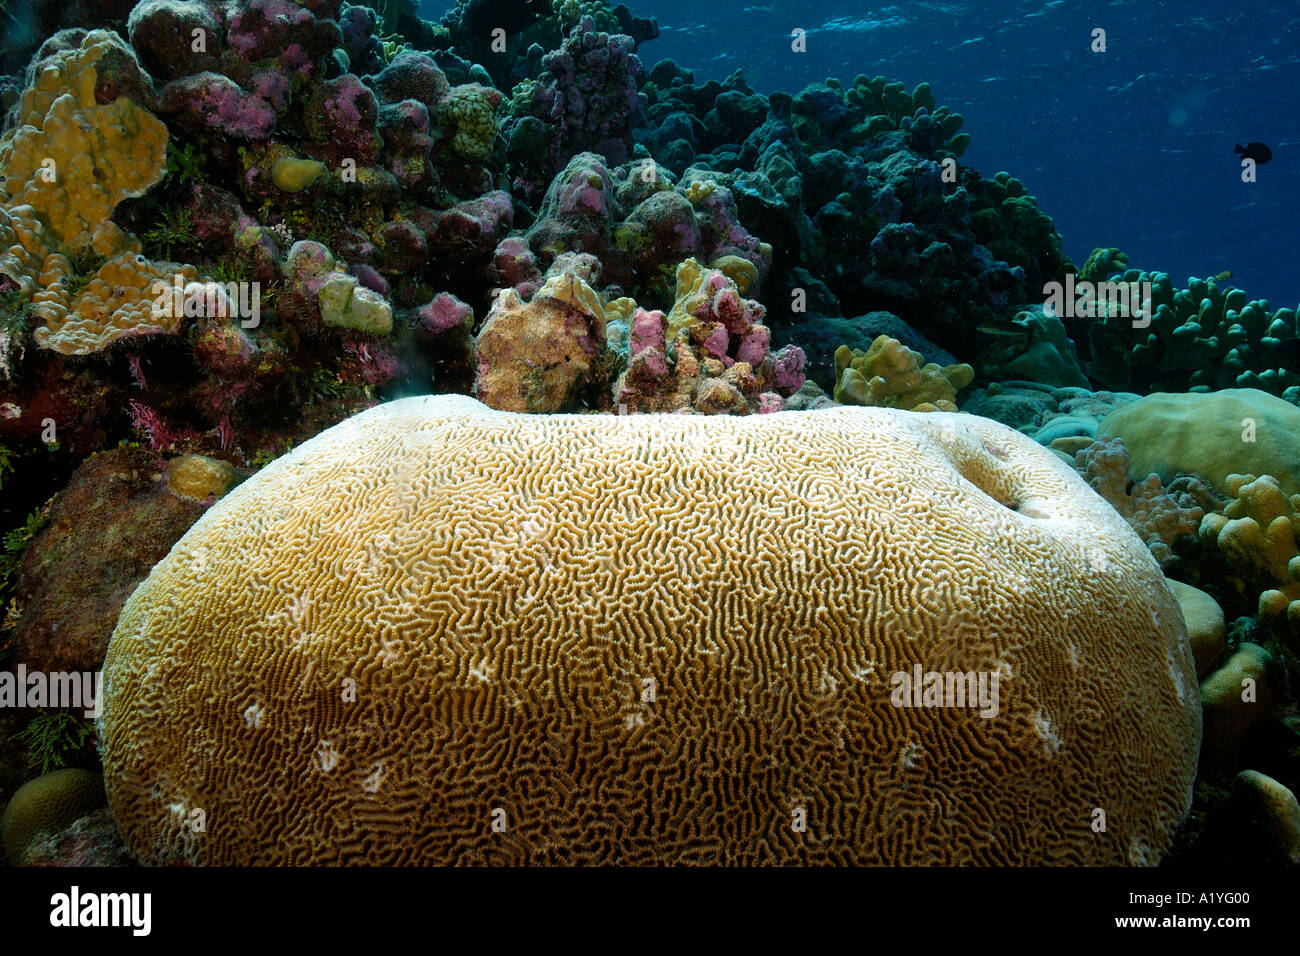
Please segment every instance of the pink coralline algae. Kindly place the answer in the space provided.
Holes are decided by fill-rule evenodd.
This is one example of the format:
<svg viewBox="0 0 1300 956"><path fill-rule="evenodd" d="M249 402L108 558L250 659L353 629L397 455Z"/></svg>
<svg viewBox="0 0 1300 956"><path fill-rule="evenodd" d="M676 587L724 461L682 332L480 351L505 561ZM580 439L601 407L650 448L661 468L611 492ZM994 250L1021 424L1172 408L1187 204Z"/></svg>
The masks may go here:
<svg viewBox="0 0 1300 956"><path fill-rule="evenodd" d="M784 409L784 399L803 386L806 357L798 346L788 346L774 354L769 351L770 331L762 323L766 311L760 303L741 297L734 281L719 270L702 270L697 262L689 260L678 269L678 300L671 314L637 308L632 314L628 342L628 367L614 387L615 402L627 412L692 411L708 414L767 413Z"/></svg>
<svg viewBox="0 0 1300 956"><path fill-rule="evenodd" d="M374 163L380 142L376 132L378 105L373 92L353 74L346 74L337 79L325 82L322 104L324 122L316 139L321 141L324 152L337 163L350 158L359 166Z"/></svg>
<svg viewBox="0 0 1300 956"><path fill-rule="evenodd" d="M512 287L524 298L530 297L541 285L542 278L537 259L522 236L510 236L500 242L494 252L492 263L487 270L490 279L499 287Z"/></svg>
<svg viewBox="0 0 1300 956"><path fill-rule="evenodd" d="M499 189L473 199L458 203L445 210L419 210L411 213L411 219L419 224L427 235L430 250L453 261L481 261L487 259L509 232L513 224L514 208L509 194Z"/></svg>
<svg viewBox="0 0 1300 956"><path fill-rule="evenodd" d="M280 57L285 69L296 70L320 56L328 55L329 51L342 43L342 34L336 23L327 18L318 19L311 11L288 0L250 0L230 21L227 44L231 51L250 62Z"/></svg>
<svg viewBox="0 0 1300 956"><path fill-rule="evenodd" d="M277 122L275 108L259 95L245 91L231 79L220 74L205 72L181 78L167 85L160 94L160 107L164 113L174 114L180 123L198 133L207 129L250 140L266 140Z"/></svg>
<svg viewBox="0 0 1300 956"><path fill-rule="evenodd" d="M427 331L438 333L473 324L473 311L470 306L449 293L441 292L432 301L419 309L417 315L420 327Z"/></svg>

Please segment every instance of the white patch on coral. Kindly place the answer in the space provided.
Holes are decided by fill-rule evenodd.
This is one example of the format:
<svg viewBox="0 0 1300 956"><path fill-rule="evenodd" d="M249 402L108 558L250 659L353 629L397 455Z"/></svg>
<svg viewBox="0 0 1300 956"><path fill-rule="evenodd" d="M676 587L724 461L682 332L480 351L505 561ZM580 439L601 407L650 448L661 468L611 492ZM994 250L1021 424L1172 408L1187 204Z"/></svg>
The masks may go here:
<svg viewBox="0 0 1300 956"><path fill-rule="evenodd" d="M247 727L255 730L259 728L263 718L265 710L264 704L258 702L254 702L243 711L243 717Z"/></svg>
<svg viewBox="0 0 1300 956"><path fill-rule="evenodd" d="M1062 742L1052 729L1051 719L1040 710L1032 718L1035 730L1044 744L1044 748L1049 755L1054 754L1060 749Z"/></svg>
<svg viewBox="0 0 1300 956"><path fill-rule="evenodd" d="M310 599L307 595L300 593L294 595L289 606L289 615L294 624L301 624L306 618L310 612L312 607Z"/></svg>
<svg viewBox="0 0 1300 956"><path fill-rule="evenodd" d="M337 766L339 762L339 756L330 740L322 740L320 743L316 752L316 757L323 772L329 772Z"/></svg>
<svg viewBox="0 0 1300 956"><path fill-rule="evenodd" d="M1187 701L1187 687L1183 671L1172 653L1167 650L1166 657L1169 674L1180 703Z"/></svg>
<svg viewBox="0 0 1300 956"><path fill-rule="evenodd" d="M363 790L368 793L377 793L387 773L383 770L383 760L376 761L375 769L367 776L363 782Z"/></svg>
<svg viewBox="0 0 1300 956"><path fill-rule="evenodd" d="M494 669L486 658L471 667L469 674L484 683L490 683L494 675Z"/></svg>
<svg viewBox="0 0 1300 956"><path fill-rule="evenodd" d="M917 765L925 753L919 744L913 741L906 741L900 751L899 762L901 769L906 770L912 769Z"/></svg>

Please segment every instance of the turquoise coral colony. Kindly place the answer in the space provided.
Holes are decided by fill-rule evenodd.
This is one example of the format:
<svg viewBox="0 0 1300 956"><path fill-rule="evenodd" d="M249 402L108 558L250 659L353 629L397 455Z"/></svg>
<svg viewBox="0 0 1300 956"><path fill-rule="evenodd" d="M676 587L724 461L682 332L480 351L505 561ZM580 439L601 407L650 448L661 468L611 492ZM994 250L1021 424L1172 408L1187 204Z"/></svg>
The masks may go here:
<svg viewBox="0 0 1300 956"><path fill-rule="evenodd" d="M32 1L0 58L0 685L0 798L8 863L1105 863L1300 862L1300 711L1300 329L1295 310L1248 298L1227 273L1182 284L1104 247L1076 266L1022 180L961 163L971 135L929 87L858 75L762 96L737 71L719 83L644 54L659 24L601 0L463 0L437 24L419 19L410 0L157 0L96 4ZM326 811L348 815L356 839L332 844ZM508 748L474 722L510 728Z"/></svg>

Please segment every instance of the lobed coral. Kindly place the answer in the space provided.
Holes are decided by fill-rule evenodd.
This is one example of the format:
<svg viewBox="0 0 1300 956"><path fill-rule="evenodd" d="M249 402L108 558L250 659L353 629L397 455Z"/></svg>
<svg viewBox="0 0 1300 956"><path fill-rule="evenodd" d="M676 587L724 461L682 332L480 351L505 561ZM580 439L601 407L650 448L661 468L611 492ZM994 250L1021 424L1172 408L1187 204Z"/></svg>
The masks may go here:
<svg viewBox="0 0 1300 956"><path fill-rule="evenodd" d="M1199 531L1201 538L1214 545L1226 561L1239 589L1259 592L1258 615L1270 623L1300 651L1300 493L1287 496L1276 478L1270 475L1231 474L1225 481L1225 491L1231 497L1221 514L1207 514L1201 523Z"/></svg>
<svg viewBox="0 0 1300 956"><path fill-rule="evenodd" d="M879 335L866 352L841 345L834 354L837 382L834 393L834 401L855 405L891 407L920 412L937 411L956 412L956 394L972 382L974 373L970 366L962 364L941 367L933 363L922 365L923 356L889 336Z"/></svg>

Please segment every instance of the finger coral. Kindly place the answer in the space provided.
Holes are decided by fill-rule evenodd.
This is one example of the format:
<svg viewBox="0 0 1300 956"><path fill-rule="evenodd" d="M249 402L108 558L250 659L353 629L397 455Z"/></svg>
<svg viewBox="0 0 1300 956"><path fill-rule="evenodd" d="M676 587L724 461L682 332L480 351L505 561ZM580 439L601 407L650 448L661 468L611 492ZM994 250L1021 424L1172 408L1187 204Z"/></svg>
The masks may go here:
<svg viewBox="0 0 1300 956"><path fill-rule="evenodd" d="M1199 527L1201 537L1216 546L1237 578L1238 587L1260 591L1258 609L1260 616L1274 624L1300 647L1300 493L1287 496L1275 477L1233 474L1226 479L1226 491L1232 497L1222 514L1207 514Z"/></svg>
<svg viewBox="0 0 1300 956"><path fill-rule="evenodd" d="M524 415L495 412L464 396L415 397L376 407L320 434L249 479L209 510L129 599L107 652L101 734L109 806L134 857L147 864L472 863L1156 863L1189 805L1200 734L1200 701L1181 613L1156 564L1121 519L1063 463L1028 438L976 417L843 407L751 417ZM998 689L992 707L901 705L895 687L912 670L982 674Z"/></svg>

